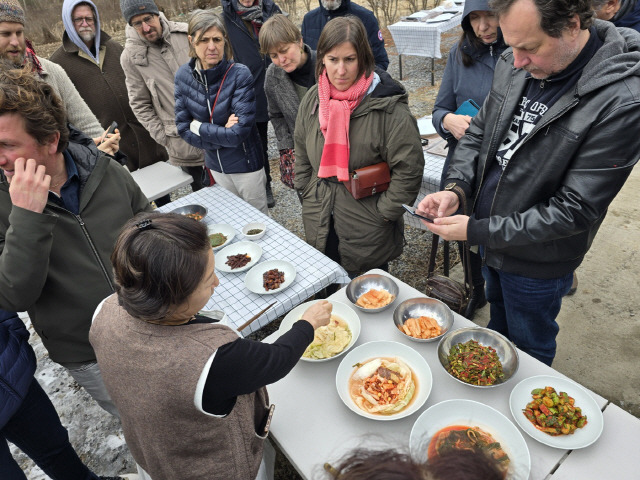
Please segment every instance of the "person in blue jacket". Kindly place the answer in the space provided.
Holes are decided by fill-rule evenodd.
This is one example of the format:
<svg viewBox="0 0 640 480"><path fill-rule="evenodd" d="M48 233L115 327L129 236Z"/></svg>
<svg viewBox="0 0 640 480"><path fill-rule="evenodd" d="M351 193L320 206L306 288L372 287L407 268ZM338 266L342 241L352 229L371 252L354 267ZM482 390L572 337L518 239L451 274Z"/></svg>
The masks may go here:
<svg viewBox="0 0 640 480"><path fill-rule="evenodd" d="M12 456L7 441L11 442L27 454L52 480L95 480L108 477L97 477L82 463L70 443L67 430L62 425L55 409L47 395L34 377L36 366L35 354L29 343L29 334L23 322L15 312L0 310L0 477L4 480L26 480L26 476Z"/></svg>
<svg viewBox="0 0 640 480"><path fill-rule="evenodd" d="M175 81L175 104L176 126L181 137L190 144L205 151L205 164L210 170L217 183L268 215L264 161L258 130L256 126L256 103L254 89L254 80L248 67L233 61L233 53L222 18L210 10L195 10L189 21L188 28L191 60L177 71Z"/></svg>
<svg viewBox="0 0 640 480"><path fill-rule="evenodd" d="M616 26L630 28L640 32L640 1L636 0L593 0L593 7L599 19L611 21Z"/></svg>
<svg viewBox="0 0 640 480"><path fill-rule="evenodd" d="M359 18L365 26L369 43L373 52L376 66L386 71L389 64L389 59L384 44L384 40L377 20L373 12L348 0L319 0L319 7L310 11L304 16L301 29L304 43L308 45L311 50L316 50L320 35L325 25L332 19L340 16L353 15Z"/></svg>
<svg viewBox="0 0 640 480"><path fill-rule="evenodd" d="M454 113L465 102L471 99L481 106L491 87L495 66L501 53L506 49L498 23L498 18L491 12L488 0L466 0L461 23L462 35L460 40L450 51L432 115L433 124L440 135L448 141L448 153L441 178L445 179L449 163L458 141L465 133L471 121L472 116ZM481 270L482 262L479 254L471 252L470 259L472 276L473 294L464 316L472 319L477 308L481 308L487 303L484 290L484 281ZM441 183L440 190L445 187Z"/></svg>
<svg viewBox="0 0 640 480"><path fill-rule="evenodd" d="M222 0L223 15L229 41L233 49L235 60L249 68L254 79L254 87L256 102L256 113L255 120L260 136L265 172L267 177L266 190L269 208L275 206L271 184L271 177L268 159L268 140L267 135L269 117L267 107L267 101L264 86L266 71L271 62L269 56L261 54L259 42L259 32L263 24L274 15L283 12L272 0Z"/></svg>

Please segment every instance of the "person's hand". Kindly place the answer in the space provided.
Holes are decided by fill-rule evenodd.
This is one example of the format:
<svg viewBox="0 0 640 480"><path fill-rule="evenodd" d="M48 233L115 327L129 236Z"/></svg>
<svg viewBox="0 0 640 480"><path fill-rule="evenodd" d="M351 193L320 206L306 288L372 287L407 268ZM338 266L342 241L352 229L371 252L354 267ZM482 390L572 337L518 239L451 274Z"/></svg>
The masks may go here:
<svg viewBox="0 0 640 480"><path fill-rule="evenodd" d="M233 126L238 123L239 119L235 114L231 114L228 119L227 124L226 122L225 128L229 128Z"/></svg>
<svg viewBox="0 0 640 480"><path fill-rule="evenodd" d="M465 215L455 215L442 218L436 218L433 223L423 222L431 232L440 236L443 240L452 241L467 241L467 228L469 217Z"/></svg>
<svg viewBox="0 0 640 480"><path fill-rule="evenodd" d="M416 208L416 212L425 216L442 218L451 215L457 211L459 207L459 198L454 192L448 191L442 191L430 194L423 198ZM430 225L426 222L422 221L426 226Z"/></svg>
<svg viewBox="0 0 640 480"><path fill-rule="evenodd" d="M321 300L308 308L301 317L310 323L315 330L320 327L328 324L331 318L332 304L326 300Z"/></svg>
<svg viewBox="0 0 640 480"><path fill-rule="evenodd" d="M458 140L464 135L470 124L472 117L465 115L458 115L453 113L449 113L443 117L443 127L447 130L452 133L454 137Z"/></svg>
<svg viewBox="0 0 640 480"><path fill-rule="evenodd" d="M121 137L118 129L114 129L114 133L110 134L105 137L107 131L105 131L102 136L94 139L98 149L112 156L116 154L119 150L119 142Z"/></svg>
<svg viewBox="0 0 640 480"><path fill-rule="evenodd" d="M14 171L10 182L9 189L10 197L13 204L19 207L38 213L42 213L47 203L48 195L51 179L50 175L46 174L46 169L44 165L38 165L34 159L17 158L14 163Z"/></svg>

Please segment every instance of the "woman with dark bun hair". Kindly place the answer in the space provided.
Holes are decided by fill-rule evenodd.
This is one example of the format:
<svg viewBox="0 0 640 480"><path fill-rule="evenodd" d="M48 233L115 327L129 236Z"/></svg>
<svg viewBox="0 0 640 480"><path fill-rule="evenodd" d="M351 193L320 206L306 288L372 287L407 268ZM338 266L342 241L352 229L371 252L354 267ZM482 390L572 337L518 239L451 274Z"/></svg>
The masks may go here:
<svg viewBox="0 0 640 480"><path fill-rule="evenodd" d="M99 304L90 332L90 336L106 386L120 413L126 441L137 464L154 479L243 479L266 478L262 457L272 411L265 386L284 377L295 365L313 339L315 329L328 323L332 305L325 301L313 304L291 330L271 345L242 338L236 331L199 314L219 284L215 271L215 259L204 224L178 214L147 213L135 217L124 226L111 256L116 292Z"/></svg>

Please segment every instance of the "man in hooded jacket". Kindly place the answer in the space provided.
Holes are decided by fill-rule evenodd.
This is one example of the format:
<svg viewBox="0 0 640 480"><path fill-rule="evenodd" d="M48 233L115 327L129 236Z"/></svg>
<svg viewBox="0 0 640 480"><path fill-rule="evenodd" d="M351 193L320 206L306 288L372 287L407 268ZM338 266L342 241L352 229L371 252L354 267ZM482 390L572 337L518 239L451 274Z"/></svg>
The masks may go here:
<svg viewBox="0 0 640 480"><path fill-rule="evenodd" d="M65 71L82 97L103 126L107 127L116 120L121 135L120 149L127 157L127 166L131 172L160 161L166 161L168 156L165 148L157 144L137 119L129 104L124 72L120 64L123 47L100 28L100 19L96 5L90 0L65 0L62 7L62 18L65 29L61 46L51 55L50 60L60 65Z"/></svg>
<svg viewBox="0 0 640 480"><path fill-rule="evenodd" d="M348 0L319 0L319 7L310 11L304 16L301 31L304 41L312 50L316 50L320 35L325 25L332 19L340 16L353 15L359 18L364 24L369 42L374 55L376 67L387 70L389 63L388 56L384 44L384 40L379 25L378 21L373 12Z"/></svg>
<svg viewBox="0 0 640 480"><path fill-rule="evenodd" d="M496 67L491 92L458 144L447 173L444 190L427 196L419 205L420 212L439 217L428 228L445 239L468 241L471 246L479 246L485 266L483 270L491 315L488 327L505 335L524 351L550 365L555 357L558 328L556 320L563 297L570 289L574 270L580 265L606 215L607 208L623 185L640 155L640 135L620 136L640 122L640 34L630 29L617 29L612 23L595 20L590 0L494 0L489 4L497 12L504 39L511 47L502 54ZM463 196L471 200L471 211L455 215Z"/></svg>

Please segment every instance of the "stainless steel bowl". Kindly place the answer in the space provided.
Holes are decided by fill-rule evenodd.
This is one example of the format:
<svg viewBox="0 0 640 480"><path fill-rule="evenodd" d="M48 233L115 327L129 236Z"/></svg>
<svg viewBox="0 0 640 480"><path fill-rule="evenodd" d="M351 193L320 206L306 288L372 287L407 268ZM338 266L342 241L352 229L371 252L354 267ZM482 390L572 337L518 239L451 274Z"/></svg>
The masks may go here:
<svg viewBox="0 0 640 480"><path fill-rule="evenodd" d="M356 308L363 312L372 313L376 313L384 310L390 307L396 301L399 291L398 286L392 278L383 275L375 274L367 274L354 278L348 285L346 289L346 296ZM385 290L395 297L389 304L379 308L367 309L356 304L357 299L362 295L372 289Z"/></svg>
<svg viewBox="0 0 640 480"><path fill-rule="evenodd" d="M519 366L519 357L516 349L513 343L505 337L497 332L486 328L478 327L470 327L452 331L440 340L437 351L439 360L442 366L452 378L466 385L479 388L490 388L502 385L512 378L517 371ZM448 357L451 347L457 344L466 342L473 339L483 346L490 346L495 349L503 368L504 377L493 385L481 386L470 384L459 379L449 373L448 368L449 366Z"/></svg>
<svg viewBox="0 0 640 480"><path fill-rule="evenodd" d="M207 214L207 210L204 206L196 204L192 204L177 208L170 212L173 213L185 215L192 214L199 214L203 216L199 221L204 221Z"/></svg>
<svg viewBox="0 0 640 480"><path fill-rule="evenodd" d="M398 331L406 337L414 341L421 342L433 342L438 340L450 330L453 324L454 319L453 314L447 305L440 301L432 298L419 297L406 300L396 307L393 316L393 320L397 328L402 326L410 318L416 318L422 316L426 316L434 318L441 327L441 333L439 336L427 339L418 338L408 335L399 328Z"/></svg>

